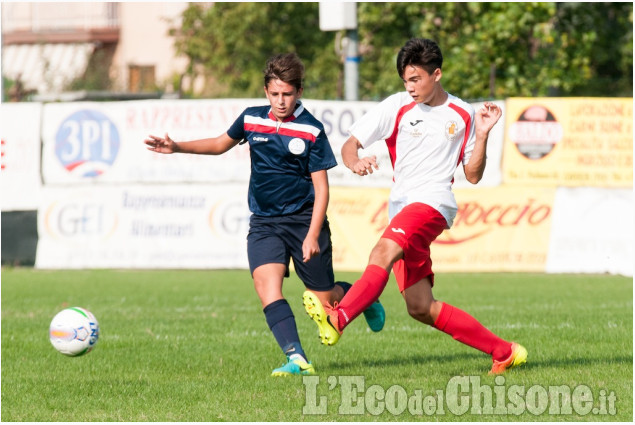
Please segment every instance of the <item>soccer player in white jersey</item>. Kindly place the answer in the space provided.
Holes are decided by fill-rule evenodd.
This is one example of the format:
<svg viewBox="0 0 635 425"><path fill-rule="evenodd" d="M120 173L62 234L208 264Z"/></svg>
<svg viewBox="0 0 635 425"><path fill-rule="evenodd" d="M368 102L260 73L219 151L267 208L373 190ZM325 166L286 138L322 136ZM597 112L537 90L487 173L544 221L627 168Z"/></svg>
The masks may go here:
<svg viewBox="0 0 635 425"><path fill-rule="evenodd" d="M308 360L300 341L293 312L282 293L283 279L289 276L289 265L292 258L298 276L317 298L327 303L338 301L351 286L345 282L335 282L332 261L331 235L326 213L329 197L327 170L335 166L336 161L321 122L305 109L300 100L303 89L304 65L295 53L275 55L267 61L264 73L264 92L270 104L246 108L225 133L217 137L176 143L166 134L165 138L151 136L144 141L153 152L164 153L222 154L242 142L249 143L251 164L248 200L251 213L247 246L249 264L255 288L261 302L266 321L287 360L282 366L273 370L272 376L311 375L315 373L314 367ZM363 312L371 331L380 331L384 324L384 309L378 301Z"/></svg>
<svg viewBox="0 0 635 425"><path fill-rule="evenodd" d="M445 228L450 228L457 211L457 205L451 187L456 166L462 165L468 181L476 185L482 177L486 160L486 145L489 132L502 115L500 108L489 101L477 112L467 103L445 91L441 84L443 59L439 46L430 39L411 39L401 49L397 58L397 70L407 90L390 96L356 122L349 131L350 136L341 149L344 165L361 177L370 174L378 167L375 157L358 157L358 150L369 146L376 141L385 139L394 170L394 181L389 200L389 224L370 254L368 265L363 274L338 304L323 303L309 290L303 295L306 311L318 325L321 338L327 345L335 344L346 326L379 297L387 284L389 273L393 271L411 317L448 334L457 340L490 355L493 362L490 373L497 374L526 362L527 350L519 344L501 339L468 314L458 308L435 299L432 293L434 278L429 247Z"/></svg>

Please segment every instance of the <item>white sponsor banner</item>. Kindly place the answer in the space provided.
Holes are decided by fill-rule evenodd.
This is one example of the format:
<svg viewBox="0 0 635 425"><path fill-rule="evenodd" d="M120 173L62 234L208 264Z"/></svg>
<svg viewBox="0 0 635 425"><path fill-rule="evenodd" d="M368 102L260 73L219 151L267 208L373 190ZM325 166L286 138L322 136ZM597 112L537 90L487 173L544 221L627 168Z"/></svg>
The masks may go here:
<svg viewBox="0 0 635 425"><path fill-rule="evenodd" d="M248 268L246 249L249 213L247 205L247 188L245 184L223 185L162 185L100 186L73 188L44 188L43 201L38 213L39 240L35 267L51 269L99 268Z"/></svg>
<svg viewBox="0 0 635 425"><path fill-rule="evenodd" d="M40 169L40 127L42 107L41 103L1 103L0 108L0 133L2 144L1 169L0 173L1 207L2 211L31 210L36 210L40 201L41 184Z"/></svg>
<svg viewBox="0 0 635 425"><path fill-rule="evenodd" d="M164 182L162 183L248 181L250 170L249 151L247 145L241 145L220 156L179 154L173 155L163 155L149 151L143 142L149 134L164 136L166 131L174 141L191 140L217 136L225 132L242 111L247 107L254 104L254 100L182 100L176 101L152 100L146 101L97 103L85 102L46 105L44 110L43 131L43 175L45 184L70 184Z"/></svg>
<svg viewBox="0 0 635 425"><path fill-rule="evenodd" d="M163 155L148 151L142 141L150 134L162 136L167 132L173 140L180 141L214 137L224 133L246 107L267 104L264 99L207 100L157 100L101 103L87 102L45 105L42 133L43 147L43 177L46 184L173 182L245 182L249 180L250 164L248 145L241 145L220 156L192 155L183 154ZM355 175L341 163L341 147L347 139L350 125L378 102L353 102L305 100L305 107L323 123L339 165L329 171L330 184L342 186L391 187L393 172L385 143L376 143L361 154L378 156L380 167L372 176L363 178ZM498 124L492 131L488 145L488 166L480 186L497 186L500 182L500 163L503 135L502 124ZM455 179L455 187L472 186L465 181L462 170L458 170ZM503 108L505 102L497 102Z"/></svg>
<svg viewBox="0 0 635 425"><path fill-rule="evenodd" d="M558 188L554 204L550 242L546 265L546 273L607 273L633 276L634 240L634 224L633 191L628 189L570 188Z"/></svg>

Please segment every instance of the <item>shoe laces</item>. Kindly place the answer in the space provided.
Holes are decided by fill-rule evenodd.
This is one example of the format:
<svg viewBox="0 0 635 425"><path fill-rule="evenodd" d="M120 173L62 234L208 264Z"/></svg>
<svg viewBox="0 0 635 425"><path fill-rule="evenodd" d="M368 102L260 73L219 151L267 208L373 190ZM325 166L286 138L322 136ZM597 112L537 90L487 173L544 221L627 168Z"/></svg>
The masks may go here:
<svg viewBox="0 0 635 425"><path fill-rule="evenodd" d="M339 302L338 301L334 301L332 305L331 304L327 302L325 306L324 305L325 310L330 311L332 311L336 309L339 304Z"/></svg>

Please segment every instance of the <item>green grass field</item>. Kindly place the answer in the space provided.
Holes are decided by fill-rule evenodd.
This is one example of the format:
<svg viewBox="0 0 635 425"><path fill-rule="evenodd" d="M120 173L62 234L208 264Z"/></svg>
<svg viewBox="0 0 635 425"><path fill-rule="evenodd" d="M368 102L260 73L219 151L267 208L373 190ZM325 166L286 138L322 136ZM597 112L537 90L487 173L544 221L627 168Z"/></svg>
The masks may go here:
<svg viewBox="0 0 635 425"><path fill-rule="evenodd" d="M285 281L285 294L294 311L305 350L318 371L318 380L306 381L300 377L270 378L270 371L285 361L269 330L247 271L44 271L8 268L2 270L2 421L520 421L631 421L633 417L633 279L615 276L516 274L438 274L434 296L468 311L501 337L523 343L529 350L528 365L496 379L487 375L491 363L489 357L409 318L392 277L382 298L388 315L385 330L376 334L369 332L362 317L348 327L339 344L331 348L320 345L314 323L304 313L301 300L303 287L295 275ZM48 340L48 327L53 315L66 306L82 306L92 311L100 321L101 337L94 351L82 357L68 358L56 352ZM459 382L465 375L481 386L479 392L459 386L464 413L446 403L452 396L449 384ZM577 408L558 410L547 397L552 386L573 392ZM479 398L486 406L488 387L505 409L481 415ZM354 281L359 273L337 273L337 279ZM525 401L512 400L511 390L522 391ZM352 393L350 382L365 384ZM406 409L403 396L415 400ZM589 387L591 394L574 392ZM416 405L419 398L432 404Z"/></svg>

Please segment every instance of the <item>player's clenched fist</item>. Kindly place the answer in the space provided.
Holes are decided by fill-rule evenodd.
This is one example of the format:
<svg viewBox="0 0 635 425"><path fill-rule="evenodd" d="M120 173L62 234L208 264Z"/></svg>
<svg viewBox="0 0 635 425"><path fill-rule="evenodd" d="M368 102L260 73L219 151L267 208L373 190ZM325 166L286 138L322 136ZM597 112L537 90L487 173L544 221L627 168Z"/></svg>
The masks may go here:
<svg viewBox="0 0 635 425"><path fill-rule="evenodd" d="M353 172L361 176L364 176L368 174L373 174L373 169L378 169L379 167L376 161L376 156L369 157L364 157L359 159L351 168Z"/></svg>

